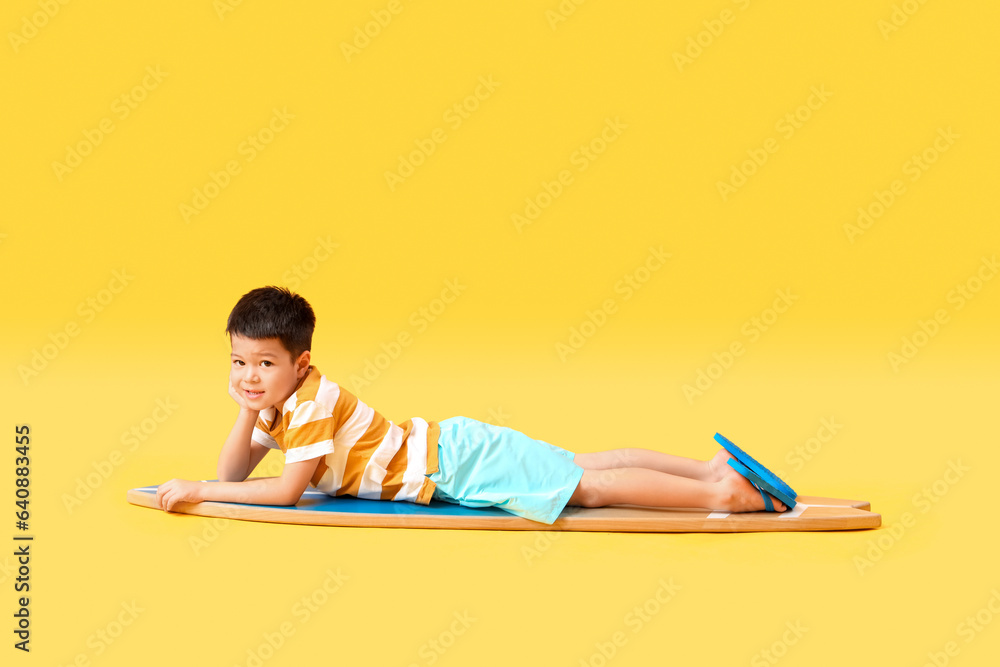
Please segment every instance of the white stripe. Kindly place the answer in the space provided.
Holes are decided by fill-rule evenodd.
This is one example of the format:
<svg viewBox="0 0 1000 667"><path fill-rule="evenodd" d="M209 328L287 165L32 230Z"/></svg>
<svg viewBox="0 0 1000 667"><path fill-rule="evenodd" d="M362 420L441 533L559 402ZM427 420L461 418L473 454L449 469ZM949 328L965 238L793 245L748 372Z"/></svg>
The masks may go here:
<svg viewBox="0 0 1000 667"><path fill-rule="evenodd" d="M325 455L333 451L334 443L332 438L302 446L288 447L288 440L290 436L294 441L294 434L291 434L292 429L302 427L310 423L333 417L322 405L310 400L304 402L295 408L287 430L285 436L286 452L286 463L298 462Z"/></svg>
<svg viewBox="0 0 1000 667"><path fill-rule="evenodd" d="M407 439L407 467L403 477L403 484L393 500L406 500L415 503L418 493L424 484L427 468L427 433L429 425L424 419L414 416L411 420L413 427Z"/></svg>
<svg viewBox="0 0 1000 667"><path fill-rule="evenodd" d="M794 518L799 516L807 509L811 507L822 507L847 508L849 506L841 505L809 504L805 504L800 502L791 510L779 514L779 518Z"/></svg>
<svg viewBox="0 0 1000 667"><path fill-rule="evenodd" d="M846 507L842 505L829 505L815 504L811 505L798 502L794 508L780 513L773 513L778 518L798 518L804 511L810 507ZM711 512L707 518L714 519L726 518L730 513L722 512Z"/></svg>
<svg viewBox="0 0 1000 667"><path fill-rule="evenodd" d="M296 391L282 404L282 416L295 409L298 400Z"/></svg>
<svg viewBox="0 0 1000 667"><path fill-rule="evenodd" d="M291 448L286 451L285 460L286 464L298 462L326 455L334 450L334 439L328 439L323 441L304 446Z"/></svg>
<svg viewBox="0 0 1000 667"><path fill-rule="evenodd" d="M792 510L781 513L778 516L778 518L795 518L799 516L810 506L803 503L796 503L796 506Z"/></svg>
<svg viewBox="0 0 1000 667"><path fill-rule="evenodd" d="M335 411L335 407L340 395L340 387L335 383L328 380L325 375L320 377L320 384L316 396L315 401L324 407L331 414Z"/></svg>
<svg viewBox="0 0 1000 667"><path fill-rule="evenodd" d="M348 454L353 447L364 435L372 423L375 411L358 399L355 409L350 417L337 431L334 437L332 454L328 456L326 463L329 467L317 487L331 495L341 488L346 468Z"/></svg>
<svg viewBox="0 0 1000 667"><path fill-rule="evenodd" d="M381 499L382 483L387 473L387 467L402 445L403 429L390 421L387 433L369 460L363 473L357 497L376 500Z"/></svg>
<svg viewBox="0 0 1000 667"><path fill-rule="evenodd" d="M266 425L273 428L275 419L275 411L273 405L259 412L259 417L263 420Z"/></svg>
<svg viewBox="0 0 1000 667"><path fill-rule="evenodd" d="M252 433L252 440L262 445L272 449L280 449L275 439L266 432L255 426Z"/></svg>
<svg viewBox="0 0 1000 667"><path fill-rule="evenodd" d="M317 490L322 492L327 495L334 495L337 489L332 488L333 474L332 469L328 466L320 480L315 486Z"/></svg>
<svg viewBox="0 0 1000 667"><path fill-rule="evenodd" d="M287 429L288 432L295 428L303 426L311 422L322 420L331 417L332 413L323 406L315 401L306 401L295 408Z"/></svg>

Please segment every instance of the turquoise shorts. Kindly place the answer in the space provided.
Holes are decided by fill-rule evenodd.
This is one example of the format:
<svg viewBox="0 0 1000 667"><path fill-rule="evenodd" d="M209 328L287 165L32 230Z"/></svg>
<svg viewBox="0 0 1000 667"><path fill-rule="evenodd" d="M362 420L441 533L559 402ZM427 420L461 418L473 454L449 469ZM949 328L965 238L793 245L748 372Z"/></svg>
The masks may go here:
<svg viewBox="0 0 1000 667"><path fill-rule="evenodd" d="M438 443L439 470L427 476L437 484L432 498L469 507L495 506L518 516L550 525L557 519L578 485L585 469L573 462L574 453L543 441L533 439L511 428L492 425L469 418L458 416L439 421L440 435Z"/></svg>

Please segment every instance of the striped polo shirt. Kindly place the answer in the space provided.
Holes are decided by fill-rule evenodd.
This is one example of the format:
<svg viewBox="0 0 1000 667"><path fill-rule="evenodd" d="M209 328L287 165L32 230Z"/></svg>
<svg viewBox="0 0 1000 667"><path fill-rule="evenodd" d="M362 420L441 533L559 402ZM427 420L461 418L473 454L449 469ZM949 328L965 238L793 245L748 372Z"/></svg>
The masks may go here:
<svg viewBox="0 0 1000 667"><path fill-rule="evenodd" d="M286 464L322 457L310 482L311 486L332 496L349 495L366 499L406 501L428 505L436 485L427 475L438 470L439 423L415 417L398 424L389 421L346 389L322 375L315 366L311 366L295 392L281 405L281 414L272 406L260 411L252 436L254 442L284 452Z"/></svg>

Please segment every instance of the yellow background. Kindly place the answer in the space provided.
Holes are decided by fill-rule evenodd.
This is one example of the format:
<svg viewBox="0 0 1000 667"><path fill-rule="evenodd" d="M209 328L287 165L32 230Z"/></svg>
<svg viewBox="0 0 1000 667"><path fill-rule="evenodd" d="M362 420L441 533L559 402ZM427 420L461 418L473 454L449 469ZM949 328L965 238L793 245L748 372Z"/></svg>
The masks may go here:
<svg viewBox="0 0 1000 667"><path fill-rule="evenodd" d="M287 620L296 631L264 664L615 664L923 664L953 640L960 651L948 664L981 665L998 652L1000 621L958 634L999 588L995 525L1000 280L988 280L960 310L947 296L1000 250L995 201L998 142L996 7L992 2L797 2L585 3L554 24L558 1L515 3L408 2L350 59L342 51L388 3L241 4L223 13L209 0L175 6L70 2L48 19L37 1L15 0L4 9L1 262L4 290L2 402L8 450L0 477L7 505L1 576L5 664L240 664ZM775 470L802 494L867 499L883 518L882 531L784 534L610 534L332 528L210 520L131 506L125 491L175 478L210 479L237 410L227 395L226 316L242 293L265 284L289 284L310 301L319 317L312 358L322 372L347 386L401 332L413 339L358 395L388 418L467 416L509 426L577 452L633 445L707 459L718 430ZM32 652L13 650L13 425L31 425ZM898 178L907 188L853 244L843 229ZM779 148L725 201L716 185L771 137ZM565 168L574 178L531 224L519 230L511 220ZM447 138L393 191L384 177L439 127ZM242 167L206 208L186 222L180 211L232 159ZM745 349L703 394L689 401L682 390L736 341ZM614 285L643 264L652 245L672 255L627 301ZM561 359L557 349L608 298L618 307L575 353ZM940 308L950 317L907 363L893 367L889 359ZM328 568L350 577L305 623L292 609L322 586ZM903 170L947 127L958 137L915 182ZM250 162L239 147L269 123L276 107L295 116ZM799 297L756 341L743 331L785 289ZM636 631L625 615L652 599L662 578L682 588ZM582 172L572 156L599 136L608 118L627 125ZM69 174L53 168L106 119L115 126ZM466 289L420 332L410 316L432 306L450 279ZM122 434L149 421L160 398L178 407L130 452ZM444 114L477 90L481 76L499 83L456 128ZM117 450L122 461L75 506L64 500ZM143 610L109 646L94 640L132 602ZM842 426L797 464L795 451L817 437L825 418ZM810 117L787 139L776 124L795 112ZM477 619L459 636L449 635L456 612ZM620 630L627 639L608 660L599 651ZM802 110L815 86L831 94L818 108ZM281 455L271 454L255 474L279 474ZM116 295L106 291L117 269L132 277ZM320 237L338 245L325 261L314 262ZM89 320L81 303L114 296ZM140 90L148 67L166 73L156 85ZM121 95L145 97L121 119ZM45 349L50 355L35 376L22 373ZM690 47L697 57L679 69L675 57ZM959 479L944 476L953 461L968 469Z"/></svg>

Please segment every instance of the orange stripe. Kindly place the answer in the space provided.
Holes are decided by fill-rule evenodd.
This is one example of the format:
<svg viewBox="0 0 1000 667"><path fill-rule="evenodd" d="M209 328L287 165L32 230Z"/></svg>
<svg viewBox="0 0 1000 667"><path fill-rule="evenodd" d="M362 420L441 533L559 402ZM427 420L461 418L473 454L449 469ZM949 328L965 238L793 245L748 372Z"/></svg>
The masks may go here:
<svg viewBox="0 0 1000 667"><path fill-rule="evenodd" d="M440 427L437 421L428 421L427 438L427 474L437 472L439 467L438 449L438 442L440 434ZM436 485L434 481L425 477L423 484L417 495L415 502L418 504L428 505L433 495Z"/></svg>
<svg viewBox="0 0 1000 667"><path fill-rule="evenodd" d="M403 476L406 469L408 454L408 446L405 436L402 445L394 457L392 458L387 467L387 475L383 481L380 499L384 500L391 500L401 488L403 483Z"/></svg>
<svg viewBox="0 0 1000 667"><path fill-rule="evenodd" d="M367 432L364 437L355 444L348 454L345 469L345 473L341 488L346 488L351 495L355 495L359 492L364 470L378 445L381 440L369 440Z"/></svg>
<svg viewBox="0 0 1000 667"><path fill-rule="evenodd" d="M338 399L333 411L333 417L338 425L343 425L350 417L356 408L358 401L357 397L341 386Z"/></svg>
<svg viewBox="0 0 1000 667"><path fill-rule="evenodd" d="M310 481L313 487L317 486L328 469L329 467L325 462L325 456L319 459L319 463L315 472Z"/></svg>
<svg viewBox="0 0 1000 667"><path fill-rule="evenodd" d="M307 401L315 400L316 395L318 391L320 374L316 367L310 366L310 371L304 378L301 385L295 390L296 400L295 408ZM280 420L285 430L287 430L294 412L294 408L292 411L281 413ZM281 407L283 410L283 403Z"/></svg>
<svg viewBox="0 0 1000 667"><path fill-rule="evenodd" d="M307 374L302 385L296 392L297 398L297 402L301 403L305 401L315 400L320 383L321 374L315 366L310 366Z"/></svg>
<svg viewBox="0 0 1000 667"><path fill-rule="evenodd" d="M418 504L428 505L432 498L433 492L436 487L435 482L429 478L426 477L421 488L417 495L415 502Z"/></svg>
<svg viewBox="0 0 1000 667"><path fill-rule="evenodd" d="M331 439L336 425L332 417L329 417L309 422L288 431L286 435L286 440L288 444L288 449L291 449L316 443Z"/></svg>
<svg viewBox="0 0 1000 667"><path fill-rule="evenodd" d="M438 445L440 434L440 427L438 421L428 421L427 438L427 467L426 472L429 474L438 471L439 467L438 450Z"/></svg>

